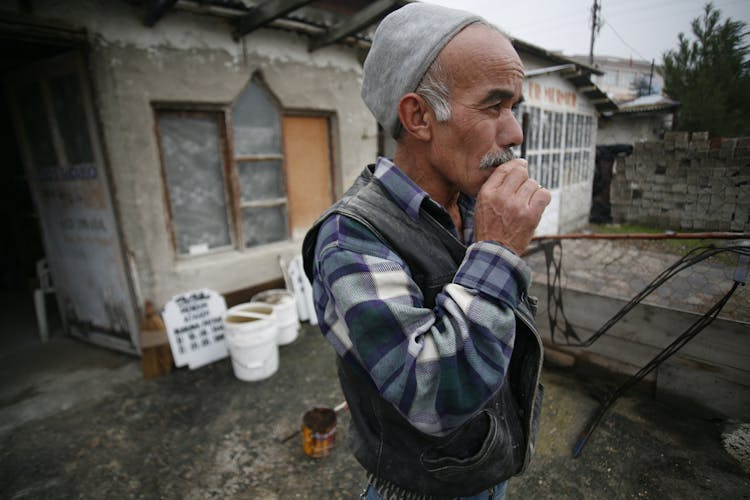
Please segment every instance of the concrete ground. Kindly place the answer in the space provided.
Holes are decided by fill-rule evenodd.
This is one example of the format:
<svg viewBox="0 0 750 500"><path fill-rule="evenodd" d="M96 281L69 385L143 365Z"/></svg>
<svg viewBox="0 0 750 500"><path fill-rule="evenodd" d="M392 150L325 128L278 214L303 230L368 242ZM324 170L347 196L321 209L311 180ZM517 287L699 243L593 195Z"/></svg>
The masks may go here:
<svg viewBox="0 0 750 500"><path fill-rule="evenodd" d="M0 354L0 498L165 498L169 499L240 498L358 498L365 474L346 449L344 436L350 420L347 411L339 414L339 442L329 457L312 460L303 454L299 435L284 442L283 438L299 427L301 414L315 405L334 406L343 400L335 374L333 352L314 327L305 324L299 340L280 349L280 370L271 378L258 382L242 382L234 377L228 359L196 370L180 369L158 379L143 380L138 359L58 336L46 344L26 343ZM723 449L720 437L729 424L694 406L655 402L643 388L624 397L609 411L578 460L571 458L571 446L600 399L620 382L609 374L548 368L544 370L545 399L536 455L527 473L511 480L508 498L625 499L744 499L750 498L750 472Z"/></svg>

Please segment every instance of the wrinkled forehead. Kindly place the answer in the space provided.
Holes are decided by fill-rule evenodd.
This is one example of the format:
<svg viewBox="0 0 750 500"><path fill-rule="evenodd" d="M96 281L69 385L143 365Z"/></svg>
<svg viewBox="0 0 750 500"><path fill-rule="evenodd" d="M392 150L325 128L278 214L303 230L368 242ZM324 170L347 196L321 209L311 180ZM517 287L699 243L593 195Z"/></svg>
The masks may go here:
<svg viewBox="0 0 750 500"><path fill-rule="evenodd" d="M524 68L521 60L508 37L495 28L482 24L472 24L463 29L444 47L437 58L452 84L462 86L470 86L489 79L500 79L519 85L524 76Z"/></svg>

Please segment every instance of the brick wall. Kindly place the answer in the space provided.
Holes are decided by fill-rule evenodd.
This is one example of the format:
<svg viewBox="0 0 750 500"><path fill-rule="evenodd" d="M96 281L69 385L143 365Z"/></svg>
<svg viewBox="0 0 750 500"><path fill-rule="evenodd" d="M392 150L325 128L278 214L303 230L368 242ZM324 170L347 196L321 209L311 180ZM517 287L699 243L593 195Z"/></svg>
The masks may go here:
<svg viewBox="0 0 750 500"><path fill-rule="evenodd" d="M725 139L717 138L709 140L708 132L667 132L663 140L635 143L632 156L617 160L616 167L611 186L612 217L615 222L641 224L675 230L729 231L750 231L750 137Z"/></svg>

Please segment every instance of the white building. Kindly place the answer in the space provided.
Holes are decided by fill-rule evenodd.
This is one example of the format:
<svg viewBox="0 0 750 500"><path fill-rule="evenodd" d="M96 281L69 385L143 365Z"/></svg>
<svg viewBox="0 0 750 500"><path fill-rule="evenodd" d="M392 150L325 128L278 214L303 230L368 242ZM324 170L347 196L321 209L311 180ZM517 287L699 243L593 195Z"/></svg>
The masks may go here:
<svg viewBox="0 0 750 500"><path fill-rule="evenodd" d="M599 70L602 74L594 76L593 80L598 86L618 103L631 100L637 97L636 90L636 85L640 82L650 86L650 94L660 94L664 84L663 78L658 71L658 66L648 61L610 56L594 56L594 62L593 67ZM570 57L582 63L588 63L588 56L578 55Z"/></svg>

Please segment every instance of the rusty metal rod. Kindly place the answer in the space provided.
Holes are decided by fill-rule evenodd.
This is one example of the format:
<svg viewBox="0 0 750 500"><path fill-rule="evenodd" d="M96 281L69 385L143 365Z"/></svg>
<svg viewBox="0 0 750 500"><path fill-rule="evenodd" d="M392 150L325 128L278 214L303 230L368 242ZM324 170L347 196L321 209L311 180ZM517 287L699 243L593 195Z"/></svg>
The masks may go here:
<svg viewBox="0 0 750 500"><path fill-rule="evenodd" d="M629 239L648 240L677 239L750 239L750 233L718 232L703 232L699 233L611 233L582 233L542 235L534 236L532 241L547 240L584 239Z"/></svg>

